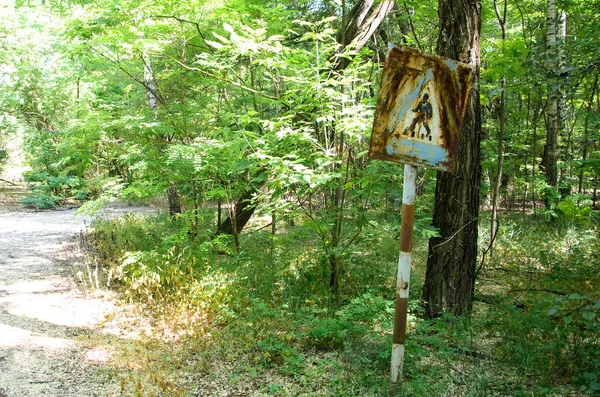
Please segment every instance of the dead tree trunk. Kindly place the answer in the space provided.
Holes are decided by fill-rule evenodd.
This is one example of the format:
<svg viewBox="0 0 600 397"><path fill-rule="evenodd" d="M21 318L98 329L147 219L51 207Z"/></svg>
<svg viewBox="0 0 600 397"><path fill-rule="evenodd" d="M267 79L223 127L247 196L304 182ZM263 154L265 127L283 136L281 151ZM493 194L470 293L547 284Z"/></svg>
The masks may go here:
<svg viewBox="0 0 600 397"><path fill-rule="evenodd" d="M334 61L333 70L340 71L344 69L350 64L352 60L346 56L342 57L338 55L349 49L357 52L363 48L368 41L377 30L385 18L395 5L395 1L383 1L369 14L375 0L362 0L357 2L348 15L347 20L347 26L342 26L340 33L338 35L338 41L340 45L340 51L334 56L338 57Z"/></svg>

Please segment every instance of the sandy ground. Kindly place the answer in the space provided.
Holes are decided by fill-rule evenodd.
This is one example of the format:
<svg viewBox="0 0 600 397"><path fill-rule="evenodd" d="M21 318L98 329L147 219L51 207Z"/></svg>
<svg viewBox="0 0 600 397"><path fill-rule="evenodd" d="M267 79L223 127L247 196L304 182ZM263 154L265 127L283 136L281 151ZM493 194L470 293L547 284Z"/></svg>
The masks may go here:
<svg viewBox="0 0 600 397"><path fill-rule="evenodd" d="M82 341L100 331L101 322L106 315L115 309L109 294L84 292L81 287L80 277L89 275L74 237L91 221L89 217L75 215L75 209L36 212L22 209L11 209L4 206L0 211L0 397L77 396L119 396L119 386L116 380L110 379L107 364L108 357L105 350L86 348Z"/></svg>

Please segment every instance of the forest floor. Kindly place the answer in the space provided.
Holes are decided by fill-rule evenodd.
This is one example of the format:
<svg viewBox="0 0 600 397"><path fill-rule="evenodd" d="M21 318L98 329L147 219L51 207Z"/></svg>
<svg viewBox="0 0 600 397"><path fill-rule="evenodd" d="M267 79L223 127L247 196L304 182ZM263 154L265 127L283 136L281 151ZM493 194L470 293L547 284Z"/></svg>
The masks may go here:
<svg viewBox="0 0 600 397"><path fill-rule="evenodd" d="M138 305L128 305L106 286L107 274L101 268L98 276L85 251L85 234L93 220L91 216L78 214L74 205L52 210L34 210L25 208L19 203L26 190L16 185L0 186L0 397L104 397L138 395L159 395L178 396L186 393L172 381L163 381L160 368L147 369L167 356L176 360L191 353L180 354L160 339L147 343L154 330ZM205 370L194 374L178 374L177 383L189 384L191 375L199 389L193 395L210 396L250 395L251 385L230 385L228 376L215 374L209 379L204 379ZM155 213L156 209L152 207L117 206L103 209L97 216L114 219L129 213ZM228 374L228 369L221 368L218 373ZM147 390L149 383L154 390Z"/></svg>
<svg viewBox="0 0 600 397"><path fill-rule="evenodd" d="M152 252L163 244L170 248L157 261L186 261L185 252L177 251L171 240L181 234L181 219L174 221L167 214L159 215L154 207L110 207L103 210L91 233L91 217L77 214L74 208L45 211L26 210L18 204L18 193L6 195L10 189L0 186L0 397L139 396L355 396L550 397L598 395L600 380L597 329L600 300L597 292L598 220L565 225L551 224L541 218L506 215L496 252L477 282L473 317L424 320L418 317L418 304L411 308L405 379L401 385L390 385L387 379L393 305L374 285L389 290L396 258L397 241L392 232L380 233L364 247L355 247L353 272L348 274L345 288L357 290L342 304L326 302L330 295L321 274L313 237L302 224L281 230L266 259L273 240L268 231L244 234L243 251L226 255L201 243L193 253L197 265L193 272L163 273L170 267L150 268L151 256L129 280L118 279L108 288L107 275L123 262L123 252ZM424 265L427 255L425 239L416 240L414 259ZM155 274L173 276L169 284L152 290L151 268ZM415 266L413 289L419 297L425 266Z"/></svg>
<svg viewBox="0 0 600 397"><path fill-rule="evenodd" d="M102 321L108 313L119 311L111 295L105 292L94 292L84 280L93 274L87 267L76 238L91 220L89 216L76 215L74 208L49 211L35 211L23 209L17 204L2 203L0 207L0 396L18 397L35 396L107 396L119 394L119 385L106 365L110 357L110 350L84 342L100 333L110 333L110 327ZM113 216L128 209L113 209L107 214Z"/></svg>

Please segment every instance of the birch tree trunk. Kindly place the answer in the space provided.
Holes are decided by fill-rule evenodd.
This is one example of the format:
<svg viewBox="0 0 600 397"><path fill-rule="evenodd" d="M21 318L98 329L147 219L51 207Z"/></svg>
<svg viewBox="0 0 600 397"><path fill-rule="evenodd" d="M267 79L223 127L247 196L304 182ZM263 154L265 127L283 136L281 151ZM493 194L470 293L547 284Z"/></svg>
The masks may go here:
<svg viewBox="0 0 600 397"><path fill-rule="evenodd" d="M567 74L565 71L567 64L565 45L567 26L567 17L564 11L558 15L557 24L557 72L558 108L558 134L560 138L562 132L571 130L567 126L567 110L566 78ZM570 177L571 171L570 148L571 144L570 133L568 133L567 142L565 148L565 153L564 157L566 164L566 176ZM570 193L570 184L566 189L560 193L567 195ZM561 171L560 183L563 176Z"/></svg>
<svg viewBox="0 0 600 397"><path fill-rule="evenodd" d="M440 26L437 45L437 54L472 64L475 70L461 134L458 152L457 167L455 174L437 172L437 179L433 219L434 225L439 228L441 237L430 239L425 283L422 298L425 302L426 317L437 317L446 312L458 315L471 312L477 255L478 219L481 176L480 156L481 118L478 86L479 82L481 11L481 4L479 0L439 0L438 14Z"/></svg>
<svg viewBox="0 0 600 397"><path fill-rule="evenodd" d="M560 92L557 78L551 78L549 82L547 106L546 137L542 161L545 173L546 183L551 186L557 186L558 178L557 160L558 158L558 139L560 126L559 113L559 106ZM557 27L558 19L556 5L556 0L547 0L546 44L547 58L547 69L549 73L554 73L558 64L557 39Z"/></svg>
<svg viewBox="0 0 600 397"><path fill-rule="evenodd" d="M538 92L536 98L536 104L534 110L532 121L532 128L533 132L532 137L532 165L531 180L532 202L532 208L535 215L536 208L536 176L537 172L536 168L537 154L537 131L538 121L541 111L542 106L542 101L541 88L538 88Z"/></svg>

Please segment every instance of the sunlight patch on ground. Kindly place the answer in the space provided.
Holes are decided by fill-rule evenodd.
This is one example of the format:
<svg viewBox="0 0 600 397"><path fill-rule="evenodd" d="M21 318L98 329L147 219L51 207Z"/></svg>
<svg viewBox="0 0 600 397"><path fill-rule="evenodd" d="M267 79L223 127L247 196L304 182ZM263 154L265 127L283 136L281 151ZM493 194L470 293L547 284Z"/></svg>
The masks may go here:
<svg viewBox="0 0 600 397"><path fill-rule="evenodd" d="M61 243L55 243L51 244L38 244L34 247L35 251L40 253L43 254L55 254L65 250L65 246Z"/></svg>
<svg viewBox="0 0 600 397"><path fill-rule="evenodd" d="M80 229L81 227L75 219L68 219L65 223L49 224L41 224L37 219L15 218L13 214L0 214L0 219L2 223L1 229L2 233L13 233L26 234L30 232L34 232L39 234L39 231L56 232L56 235L50 237L58 238L62 237L62 232L67 231L70 229ZM14 239L14 236L8 236L9 239ZM47 238L51 236L43 236Z"/></svg>
<svg viewBox="0 0 600 397"><path fill-rule="evenodd" d="M114 351L103 348L97 348L88 351L84 353L83 358L89 362L99 364L103 363L107 363L112 357L114 353Z"/></svg>
<svg viewBox="0 0 600 397"><path fill-rule="evenodd" d="M69 293L53 293L49 294L19 293L0 298L0 304L4 304L6 312L14 316L22 316L39 320L58 325L74 327L88 327L98 324L103 318L113 307L112 303L103 301L99 299L87 299L76 297Z"/></svg>
<svg viewBox="0 0 600 397"><path fill-rule="evenodd" d="M9 285L2 287L2 290L11 293L23 294L26 293L35 293L48 292L60 290L63 290L70 287L70 280L66 278L58 276L50 276L43 279L31 281L25 281ZM36 274L31 274L32 279Z"/></svg>
<svg viewBox="0 0 600 397"><path fill-rule="evenodd" d="M54 350L59 349L68 349L74 346L74 342L68 339L48 337L46 336L37 335L27 330L3 324L0 324L0 347L18 347L22 346L31 347L35 347Z"/></svg>
<svg viewBox="0 0 600 397"><path fill-rule="evenodd" d="M115 336L121 339L134 340L140 340L153 335L154 330L148 318L145 317L139 313L137 308L133 306L127 305L127 306L116 308L106 318L102 323L101 333L108 335Z"/></svg>

